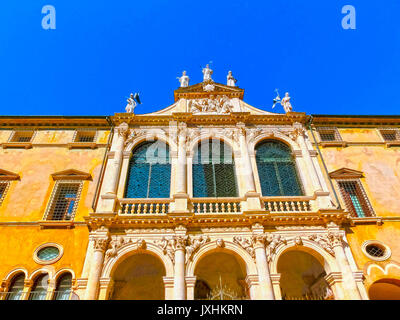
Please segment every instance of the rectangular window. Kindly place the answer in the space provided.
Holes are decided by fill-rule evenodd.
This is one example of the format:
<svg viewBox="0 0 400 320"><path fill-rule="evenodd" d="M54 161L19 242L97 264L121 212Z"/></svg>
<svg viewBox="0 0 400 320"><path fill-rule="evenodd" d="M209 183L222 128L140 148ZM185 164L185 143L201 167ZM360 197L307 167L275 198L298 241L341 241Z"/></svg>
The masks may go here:
<svg viewBox="0 0 400 320"><path fill-rule="evenodd" d="M14 131L10 139L10 142L19 142L24 143L31 142L31 141L33 137L34 131L28 130L26 131Z"/></svg>
<svg viewBox="0 0 400 320"><path fill-rule="evenodd" d="M360 181L356 180L350 181L338 181L339 187L348 211L350 212L352 216L357 217L370 217L375 215Z"/></svg>
<svg viewBox="0 0 400 320"><path fill-rule="evenodd" d="M381 129L380 132L385 142L391 142L400 141L400 131L397 129Z"/></svg>
<svg viewBox="0 0 400 320"><path fill-rule="evenodd" d="M74 142L86 142L88 143L93 142L95 141L96 131L84 130L79 130L78 132L77 130L75 137Z"/></svg>
<svg viewBox="0 0 400 320"><path fill-rule="evenodd" d="M78 204L81 187L81 183L77 182L73 183L66 183L62 182L57 184L56 183L55 191L51 203L50 208L47 214L47 220L61 220L66 221L73 220L74 215Z"/></svg>
<svg viewBox="0 0 400 320"><path fill-rule="evenodd" d="M326 127L318 127L317 130L319 134L320 138L321 141L326 142L342 141L341 137L337 129L338 128Z"/></svg>

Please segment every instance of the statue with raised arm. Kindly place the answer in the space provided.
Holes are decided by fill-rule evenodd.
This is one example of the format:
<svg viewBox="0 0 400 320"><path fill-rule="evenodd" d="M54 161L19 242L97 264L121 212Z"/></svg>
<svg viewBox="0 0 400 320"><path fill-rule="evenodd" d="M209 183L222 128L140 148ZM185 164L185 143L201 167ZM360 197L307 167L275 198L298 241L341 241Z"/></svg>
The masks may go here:
<svg viewBox="0 0 400 320"><path fill-rule="evenodd" d="M128 104L126 105L126 109L125 107L127 113L134 113L134 110L137 104L134 98L134 95L131 93L129 98L127 100Z"/></svg>
<svg viewBox="0 0 400 320"><path fill-rule="evenodd" d="M232 74L232 71L229 71L227 77L227 85L230 86L235 86L235 85L237 81L238 80L234 78Z"/></svg>
<svg viewBox="0 0 400 320"><path fill-rule="evenodd" d="M202 69L203 77L203 82L208 81L212 81L211 75L213 74L213 70L209 68L209 64L207 64L205 68Z"/></svg>
<svg viewBox="0 0 400 320"><path fill-rule="evenodd" d="M181 87L187 87L189 86L189 82L190 78L186 75L186 71L183 71L182 76L177 78L178 80L179 78L180 86Z"/></svg>
<svg viewBox="0 0 400 320"><path fill-rule="evenodd" d="M281 99L281 104L283 107L286 113L291 112L292 112L292 108L293 110L291 103L290 104L290 99L291 99L288 92L286 92L285 97Z"/></svg>

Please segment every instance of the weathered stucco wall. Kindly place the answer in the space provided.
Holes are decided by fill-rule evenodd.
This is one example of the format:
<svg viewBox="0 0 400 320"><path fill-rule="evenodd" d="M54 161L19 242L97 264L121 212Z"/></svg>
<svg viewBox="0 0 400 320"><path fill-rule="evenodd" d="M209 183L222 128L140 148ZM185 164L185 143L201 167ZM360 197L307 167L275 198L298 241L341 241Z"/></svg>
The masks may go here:
<svg viewBox="0 0 400 320"><path fill-rule="evenodd" d="M0 240L2 244L0 248L0 279L4 279L9 272L20 267L26 269L29 275L35 270L43 266L33 261L33 253L39 245L49 242L57 243L63 247L64 253L60 260L48 267L56 272L63 268L71 268L75 273L76 277L80 277L88 242L88 229L82 218L92 212L92 204L108 138L109 132L105 130L99 130L96 137L97 149L69 149L67 144L73 141L74 130L59 130L38 130L32 140L32 149L14 148L0 148L0 169L10 171L19 175L21 180L12 181L0 207ZM68 169L74 169L91 174L92 180L84 182L74 221L82 223L75 225L71 228L41 228L37 222L44 219L46 209L55 184L51 174ZM7 142L12 130L0 130L0 143Z"/></svg>
<svg viewBox="0 0 400 320"><path fill-rule="evenodd" d="M400 279L400 268L395 266L400 260L400 147L387 147L376 128L338 128L342 140L347 143L347 147L320 147L328 172L332 172L342 168L346 168L361 171L364 175L361 182L377 217L382 217L382 226L373 222L368 224L364 223L357 223L353 226L348 228L347 237L349 244L358 268L364 271L366 289L375 281L381 279ZM372 260L365 255L361 249L363 244L366 240L379 240L391 248L391 256L388 260L381 262ZM344 203L335 180L332 181L343 207ZM320 157L318 162L323 166ZM329 179L325 171L325 178ZM372 264L381 268L376 267L371 267ZM390 264L394 261L395 265Z"/></svg>

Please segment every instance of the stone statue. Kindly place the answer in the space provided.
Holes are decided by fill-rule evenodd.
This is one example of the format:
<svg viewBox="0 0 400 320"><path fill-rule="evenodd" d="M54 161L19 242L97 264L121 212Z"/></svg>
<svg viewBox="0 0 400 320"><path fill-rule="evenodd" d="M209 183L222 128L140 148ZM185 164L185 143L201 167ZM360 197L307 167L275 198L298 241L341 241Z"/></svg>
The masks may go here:
<svg viewBox="0 0 400 320"><path fill-rule="evenodd" d="M281 104L283 107L286 113L291 112L292 112L292 106L290 102L290 98L291 99L288 92L286 92L285 97L281 100Z"/></svg>
<svg viewBox="0 0 400 320"><path fill-rule="evenodd" d="M135 100L134 99L134 95L131 93L129 98L127 100L128 104L127 104L125 109L127 113L134 113L134 110L137 104Z"/></svg>
<svg viewBox="0 0 400 320"><path fill-rule="evenodd" d="M181 77L177 77L178 80L179 78L180 86L181 87L187 87L189 86L189 82L190 78L186 75L186 71L183 71L182 75Z"/></svg>
<svg viewBox="0 0 400 320"><path fill-rule="evenodd" d="M203 82L208 81L212 81L211 75L213 74L213 70L209 68L209 64L207 64L205 68L202 69L203 77Z"/></svg>
<svg viewBox="0 0 400 320"><path fill-rule="evenodd" d="M227 85L230 86L235 86L235 85L237 81L238 80L234 78L232 74L232 71L229 71L227 77Z"/></svg>

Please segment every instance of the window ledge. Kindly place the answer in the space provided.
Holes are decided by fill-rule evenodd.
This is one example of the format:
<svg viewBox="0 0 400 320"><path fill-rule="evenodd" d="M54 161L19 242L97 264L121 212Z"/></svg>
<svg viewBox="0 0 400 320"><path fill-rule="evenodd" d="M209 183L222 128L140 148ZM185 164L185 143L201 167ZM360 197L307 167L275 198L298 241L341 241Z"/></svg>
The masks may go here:
<svg viewBox="0 0 400 320"><path fill-rule="evenodd" d="M347 142L343 141L321 141L319 144L323 147L347 147Z"/></svg>
<svg viewBox="0 0 400 320"><path fill-rule="evenodd" d="M10 148L23 148L28 149L32 148L32 143L30 142L7 142L2 144L3 149Z"/></svg>
<svg viewBox="0 0 400 320"><path fill-rule="evenodd" d="M379 226L383 224L382 217L350 217L351 225L354 226L357 224L375 224Z"/></svg>
<svg viewBox="0 0 400 320"><path fill-rule="evenodd" d="M56 228L65 229L69 229L74 228L74 222L72 221L60 221L47 220L43 221L39 221L38 223L41 229L48 228L53 228L58 229Z"/></svg>
<svg viewBox="0 0 400 320"><path fill-rule="evenodd" d="M97 148L97 144L93 142L72 142L67 144L68 149L81 148L88 148L93 149Z"/></svg>
<svg viewBox="0 0 400 320"><path fill-rule="evenodd" d="M385 144L387 148L398 146L400 146L400 141L392 141L390 142L386 142Z"/></svg>

